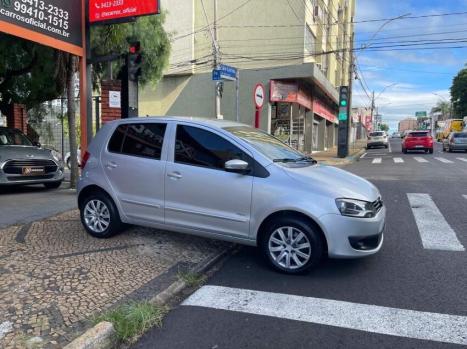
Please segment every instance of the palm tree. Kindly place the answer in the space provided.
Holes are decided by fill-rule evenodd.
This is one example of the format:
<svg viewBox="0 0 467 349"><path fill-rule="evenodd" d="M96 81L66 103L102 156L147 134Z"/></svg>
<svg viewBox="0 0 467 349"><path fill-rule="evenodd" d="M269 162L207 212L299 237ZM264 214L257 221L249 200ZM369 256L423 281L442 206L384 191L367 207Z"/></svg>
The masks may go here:
<svg viewBox="0 0 467 349"><path fill-rule="evenodd" d="M441 113L441 118L440 116L439 120L444 120L448 119L451 115L451 105L449 102L440 100L440 101L437 102L436 106L431 109L431 112L432 114L437 113Z"/></svg>

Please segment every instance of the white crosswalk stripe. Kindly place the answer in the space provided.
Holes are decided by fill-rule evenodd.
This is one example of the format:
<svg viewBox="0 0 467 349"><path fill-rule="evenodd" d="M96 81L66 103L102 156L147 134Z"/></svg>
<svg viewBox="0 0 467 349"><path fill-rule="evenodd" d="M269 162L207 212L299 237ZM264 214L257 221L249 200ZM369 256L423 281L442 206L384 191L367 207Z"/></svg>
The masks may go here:
<svg viewBox="0 0 467 349"><path fill-rule="evenodd" d="M439 157L435 157L435 159L441 162L446 163L453 163L453 161L443 158Z"/></svg>
<svg viewBox="0 0 467 349"><path fill-rule="evenodd" d="M201 288L181 304L185 306L193 306L265 316L331 326L380 334L440 342L467 345L467 337L464 332L467 327L467 316L453 315L394 308L341 301L251 290L209 285Z"/></svg>
<svg viewBox="0 0 467 349"><path fill-rule="evenodd" d="M420 157L414 157L415 160L420 163L429 163L429 161L424 158Z"/></svg>
<svg viewBox="0 0 467 349"><path fill-rule="evenodd" d="M394 163L404 163L404 159L397 157L395 158L393 158Z"/></svg>
<svg viewBox="0 0 467 349"><path fill-rule="evenodd" d="M375 164L381 164L382 162L382 158L376 158L374 159L373 159L372 163Z"/></svg>
<svg viewBox="0 0 467 349"><path fill-rule="evenodd" d="M458 158L456 159L462 161L467 162L467 158Z"/></svg>
<svg viewBox="0 0 467 349"><path fill-rule="evenodd" d="M467 195L463 195L463 196L467 201Z"/></svg>
<svg viewBox="0 0 467 349"><path fill-rule="evenodd" d="M407 195L421 238L423 246L426 249L448 251L465 251L464 247L459 241L455 232L448 223L434 202L429 194L413 193L408 193Z"/></svg>

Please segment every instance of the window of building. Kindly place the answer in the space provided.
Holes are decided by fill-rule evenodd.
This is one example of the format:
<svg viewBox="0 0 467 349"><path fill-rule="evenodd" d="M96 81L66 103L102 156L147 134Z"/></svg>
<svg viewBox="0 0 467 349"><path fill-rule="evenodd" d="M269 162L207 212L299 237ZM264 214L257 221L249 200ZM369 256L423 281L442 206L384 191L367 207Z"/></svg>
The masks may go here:
<svg viewBox="0 0 467 349"><path fill-rule="evenodd" d="M230 142L223 138L211 132L200 128L182 125L178 125L177 130L175 152L175 162L184 164L209 168L219 170L224 170L226 161L235 159L239 159L250 162L250 157Z"/></svg>
<svg viewBox="0 0 467 349"><path fill-rule="evenodd" d="M138 123L137 124L120 125L113 134L108 147L109 151L122 154L140 157L144 157L153 159L160 160L161 156L164 137L167 125L162 123Z"/></svg>

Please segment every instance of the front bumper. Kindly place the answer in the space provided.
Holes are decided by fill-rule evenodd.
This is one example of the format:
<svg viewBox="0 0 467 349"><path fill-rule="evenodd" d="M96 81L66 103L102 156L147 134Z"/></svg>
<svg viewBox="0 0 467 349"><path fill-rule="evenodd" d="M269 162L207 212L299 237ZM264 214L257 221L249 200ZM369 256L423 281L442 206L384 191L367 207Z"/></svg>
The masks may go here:
<svg viewBox="0 0 467 349"><path fill-rule="evenodd" d="M44 175L36 176L32 176L14 175L6 174L0 170L0 186L4 186L27 185L42 184L46 183L64 181L64 171L61 166L56 172Z"/></svg>
<svg viewBox="0 0 467 349"><path fill-rule="evenodd" d="M383 206L382 208L374 218L368 219L348 217L337 214L330 214L320 217L320 222L326 236L328 248L328 254L330 258L356 258L368 256L376 253L381 249L383 242L386 217L386 208Z"/></svg>

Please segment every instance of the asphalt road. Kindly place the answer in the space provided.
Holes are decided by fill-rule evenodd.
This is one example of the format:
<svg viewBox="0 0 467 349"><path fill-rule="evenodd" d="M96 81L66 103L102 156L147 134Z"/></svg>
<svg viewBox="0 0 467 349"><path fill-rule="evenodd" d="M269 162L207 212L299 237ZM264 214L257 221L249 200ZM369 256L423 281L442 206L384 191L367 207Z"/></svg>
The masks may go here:
<svg viewBox="0 0 467 349"><path fill-rule="evenodd" d="M65 182L60 189L52 190L47 190L43 185L14 187L0 187L0 228L16 224L24 224L48 217L77 207L75 191L69 190L69 183Z"/></svg>
<svg viewBox="0 0 467 349"><path fill-rule="evenodd" d="M317 269L305 275L289 276L273 272L252 248L242 248L238 254L231 257L215 275L183 305L179 306L169 313L161 329L155 328L148 333L132 348L207 348L212 349L235 348L460 348L467 344L467 253L464 248L467 244L467 153L442 154L440 145L436 145L435 154L409 153L401 154L400 140L391 140L391 149L371 149L360 161L345 168L372 181L380 190L388 210L387 226L384 246L380 253L369 258L358 260L327 260Z"/></svg>

